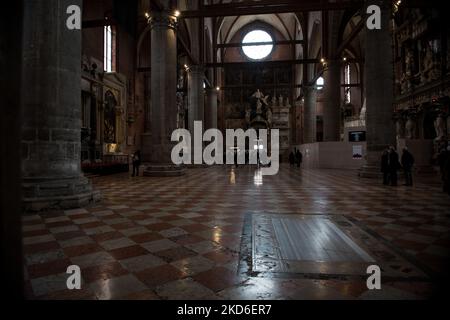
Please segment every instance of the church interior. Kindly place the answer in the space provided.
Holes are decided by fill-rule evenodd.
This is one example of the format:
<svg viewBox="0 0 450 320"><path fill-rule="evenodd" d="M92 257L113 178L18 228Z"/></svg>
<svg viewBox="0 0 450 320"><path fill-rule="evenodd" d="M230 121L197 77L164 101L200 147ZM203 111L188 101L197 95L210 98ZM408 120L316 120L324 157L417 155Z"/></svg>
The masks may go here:
<svg viewBox="0 0 450 320"><path fill-rule="evenodd" d="M36 300L423 300L442 298L442 284L446 283L450 250L450 24L441 2L415 0L54 0L19 0L1 13L0 44L2 114L1 211L3 282L13 297ZM259 144L265 132L278 132L277 148L279 167L277 175L263 175L264 163L173 163L174 130L180 129L193 135L196 122L202 130L217 129L224 137L228 131L263 130L255 140L223 150L223 159L270 148Z"/></svg>

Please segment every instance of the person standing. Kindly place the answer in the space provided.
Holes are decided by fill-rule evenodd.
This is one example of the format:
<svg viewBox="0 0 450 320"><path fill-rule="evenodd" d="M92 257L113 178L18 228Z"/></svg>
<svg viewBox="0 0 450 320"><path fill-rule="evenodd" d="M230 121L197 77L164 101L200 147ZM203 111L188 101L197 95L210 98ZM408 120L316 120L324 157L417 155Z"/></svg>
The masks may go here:
<svg viewBox="0 0 450 320"><path fill-rule="evenodd" d="M301 150L298 150L296 151L295 160L298 168L300 168L302 161L303 156L301 152L299 151Z"/></svg>
<svg viewBox="0 0 450 320"><path fill-rule="evenodd" d="M383 184L385 185L389 185L389 153L387 148L383 153L381 157L381 171L383 174Z"/></svg>
<svg viewBox="0 0 450 320"><path fill-rule="evenodd" d="M132 160L133 170L132 177L137 176L139 176L139 169L141 162L141 157L140 150L137 150L132 156Z"/></svg>
<svg viewBox="0 0 450 320"><path fill-rule="evenodd" d="M390 181L390 185L393 186L397 186L398 184L398 179L397 172L400 167L399 158L398 154L393 146L391 146L389 150L388 160L388 164Z"/></svg>
<svg viewBox="0 0 450 320"><path fill-rule="evenodd" d="M404 147L401 159L401 164L404 172L405 178L405 185L408 186L412 186L413 184L412 173L412 169L415 161L413 155L409 152L407 147Z"/></svg>
<svg viewBox="0 0 450 320"><path fill-rule="evenodd" d="M295 156L292 150L289 155L289 163L291 167L294 166L295 160Z"/></svg>

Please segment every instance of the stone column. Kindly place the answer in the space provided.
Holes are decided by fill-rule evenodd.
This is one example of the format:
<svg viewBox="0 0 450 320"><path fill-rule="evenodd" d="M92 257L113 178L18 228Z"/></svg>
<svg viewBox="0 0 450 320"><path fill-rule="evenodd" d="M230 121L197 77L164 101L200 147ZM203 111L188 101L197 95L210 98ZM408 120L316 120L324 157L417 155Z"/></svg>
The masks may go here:
<svg viewBox="0 0 450 320"><path fill-rule="evenodd" d="M305 144L312 143L316 142L317 130L317 114L316 110L317 94L317 90L313 87L308 87L304 89L304 123L303 128L304 126L303 143Z"/></svg>
<svg viewBox="0 0 450 320"><path fill-rule="evenodd" d="M447 127L446 125L447 131L447 140L449 140L450 142L450 116L447 116Z"/></svg>
<svg viewBox="0 0 450 320"><path fill-rule="evenodd" d="M149 163L144 172L144 176L176 176L185 173L180 166L175 166L171 160L171 152L175 143L171 141L171 136L174 130L177 129L177 108L176 97L177 75L177 54L176 17L168 12L164 12L153 11L149 20L151 28L151 100L150 104L151 128L150 143L143 145L143 153L148 155Z"/></svg>
<svg viewBox="0 0 450 320"><path fill-rule="evenodd" d="M21 107L21 93L20 86L21 80L22 48L23 4L24 0L17 0L8 4L8 8L0 11L0 68L2 75L0 79L0 91L2 95L2 114L0 118L0 131L3 138L0 148L3 157L0 166L0 186L0 230L0 255L2 270L1 277L2 289L10 299L18 300L24 298L22 242L21 217L21 177L20 170L21 166L20 155Z"/></svg>
<svg viewBox="0 0 450 320"><path fill-rule="evenodd" d="M47 1L30 0L24 2L23 79L22 95L23 99L22 130L22 153L23 199L26 210L38 210L50 208L66 208L84 206L95 198L89 180L83 176L80 166L81 102L81 30L69 30L66 26L66 8L71 5L81 6L82 0L51 0Z"/></svg>
<svg viewBox="0 0 450 320"><path fill-rule="evenodd" d="M381 10L381 20L382 24L380 30L366 30L365 45L366 43L365 56L365 77L366 113L367 147L366 164L360 171L360 176L365 177L380 177L380 160L382 152L390 145L395 145L395 127L392 120L393 114L393 61L392 48L391 25L391 1L383 0L370 0L366 2L367 6L374 4L380 6Z"/></svg>
<svg viewBox="0 0 450 320"><path fill-rule="evenodd" d="M340 141L340 134L341 114L340 110L341 100L340 96L341 92L340 82L341 78L340 73L340 61L336 60L331 60L327 62L327 67L324 72L324 99L323 122L323 141Z"/></svg>
<svg viewBox="0 0 450 320"><path fill-rule="evenodd" d="M194 125L194 121L200 121L204 122L204 90L203 86L204 82L204 68L198 65L194 65L190 67L188 74L188 116L189 130L193 135ZM205 126L205 123L202 124Z"/></svg>
<svg viewBox="0 0 450 320"><path fill-rule="evenodd" d="M206 107L205 116L206 117L205 122L205 130L213 128L217 128L217 98L218 100L217 90L213 88L212 88L207 91Z"/></svg>

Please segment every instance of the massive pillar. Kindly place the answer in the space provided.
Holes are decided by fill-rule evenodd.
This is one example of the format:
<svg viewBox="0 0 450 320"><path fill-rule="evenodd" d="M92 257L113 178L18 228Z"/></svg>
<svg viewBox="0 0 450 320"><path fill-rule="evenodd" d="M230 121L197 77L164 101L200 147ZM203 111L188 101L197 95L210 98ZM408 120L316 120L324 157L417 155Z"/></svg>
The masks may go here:
<svg viewBox="0 0 450 320"><path fill-rule="evenodd" d="M303 141L305 144L312 143L316 142L317 130L317 114L316 110L317 94L317 90L313 87L309 87L304 89L304 120L303 129L304 127Z"/></svg>
<svg viewBox="0 0 450 320"><path fill-rule="evenodd" d="M49 208L65 208L82 206L95 199L89 180L83 176L80 166L81 102L81 30L70 30L66 27L67 9L71 4L81 6L82 0L52 0L46 1L30 0L24 2L23 84L22 91L23 100L22 129L22 155L23 197L25 209L37 210Z"/></svg>
<svg viewBox="0 0 450 320"><path fill-rule="evenodd" d="M204 90L203 86L204 82L204 68L198 65L194 65L190 67L188 74L188 114L189 130L193 135L194 125L194 121L200 121L204 122ZM205 124L202 125L205 126Z"/></svg>
<svg viewBox="0 0 450 320"><path fill-rule="evenodd" d="M0 91L2 95L2 114L0 118L0 131L3 138L0 148L2 156L0 177L0 229L0 251L2 271L1 275L2 291L11 299L23 299L23 272L22 249L21 214L20 155L21 107L20 99L21 95L20 85L21 81L22 48L23 0L17 0L8 4L8 8L0 11L0 68L2 75L0 79Z"/></svg>
<svg viewBox="0 0 450 320"><path fill-rule="evenodd" d="M324 99L323 122L323 141L340 141L340 133L341 115L340 108L341 100L340 95L341 91L340 82L340 62L337 60L331 60L327 62L327 67L324 72Z"/></svg>
<svg viewBox="0 0 450 320"><path fill-rule="evenodd" d="M177 54L176 17L169 12L161 11L152 11L149 21L151 28L151 100L149 113L151 125L150 143L143 144L143 153L148 155L146 160L150 162L144 172L145 176L176 176L184 173L181 167L174 165L171 160L171 151L176 142L171 142L171 136L174 130L177 129L177 110L176 97L177 75Z"/></svg>
<svg viewBox="0 0 450 320"><path fill-rule="evenodd" d="M217 93L217 89L212 88L207 91L206 105L205 116L205 131L206 129L210 129L212 128L217 129L217 106L218 108L217 101L218 97Z"/></svg>
<svg viewBox="0 0 450 320"><path fill-rule="evenodd" d="M386 0L368 0L367 6L372 4L380 6L381 10L381 20L382 24L380 30L370 30L366 29L365 46L365 82L366 110L367 144L367 163L360 172L360 176L367 177L375 177L379 176L380 172L379 168L382 151L390 145L394 145L395 139L395 134L394 125L392 120L393 112L393 61L392 48L391 25L391 2Z"/></svg>

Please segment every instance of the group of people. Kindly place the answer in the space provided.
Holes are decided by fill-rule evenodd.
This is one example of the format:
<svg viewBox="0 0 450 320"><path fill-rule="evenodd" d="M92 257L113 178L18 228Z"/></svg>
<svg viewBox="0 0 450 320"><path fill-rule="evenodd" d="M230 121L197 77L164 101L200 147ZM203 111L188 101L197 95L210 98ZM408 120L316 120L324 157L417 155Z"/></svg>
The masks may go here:
<svg viewBox="0 0 450 320"><path fill-rule="evenodd" d="M294 151L291 151L290 155L289 153L289 162L291 167L297 165L295 166L300 167L303 159L303 154L298 149L294 148Z"/></svg>
<svg viewBox="0 0 450 320"><path fill-rule="evenodd" d="M450 147L449 145L446 149L442 149L438 156L438 163L440 170L441 176L443 183L443 190L444 192L449 194L450 196Z"/></svg>
<svg viewBox="0 0 450 320"><path fill-rule="evenodd" d="M398 171L402 169L405 177L405 186L413 186L412 171L414 163L414 158L406 146L404 149L400 160L398 154L393 146L391 146L383 152L381 159L381 171L383 174L383 185L397 186L398 182Z"/></svg>

